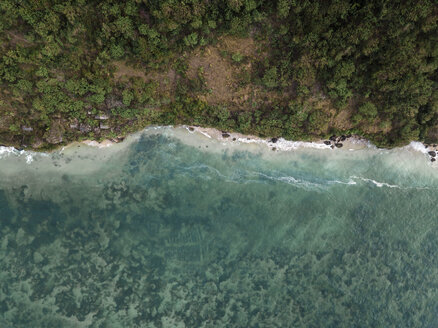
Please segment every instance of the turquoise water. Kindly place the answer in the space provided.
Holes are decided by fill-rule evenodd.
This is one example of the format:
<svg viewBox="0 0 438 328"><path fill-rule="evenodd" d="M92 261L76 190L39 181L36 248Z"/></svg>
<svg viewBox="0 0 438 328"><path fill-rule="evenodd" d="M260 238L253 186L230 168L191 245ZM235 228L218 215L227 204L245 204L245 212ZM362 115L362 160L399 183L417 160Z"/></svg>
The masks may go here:
<svg viewBox="0 0 438 328"><path fill-rule="evenodd" d="M149 131L106 149L77 146L49 155L3 153L0 165L0 327L438 327L438 169L422 154L409 147L393 150L368 149L351 151L347 149L327 150L304 148L286 152L272 151L266 146L217 141L182 129L163 128Z"/></svg>

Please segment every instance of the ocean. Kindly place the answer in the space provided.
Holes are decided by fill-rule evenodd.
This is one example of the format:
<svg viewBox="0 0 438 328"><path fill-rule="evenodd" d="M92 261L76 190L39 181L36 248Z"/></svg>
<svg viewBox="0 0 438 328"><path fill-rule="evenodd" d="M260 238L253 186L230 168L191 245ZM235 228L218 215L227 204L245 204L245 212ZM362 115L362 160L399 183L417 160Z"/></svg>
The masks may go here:
<svg viewBox="0 0 438 328"><path fill-rule="evenodd" d="M185 128L155 127L133 135L123 142L104 148L75 144L50 154L17 151L6 147L0 148L0 327L351 327L438 327L438 164L430 162L420 144L389 150L368 146L358 150L326 148L313 144L279 142L275 147L259 142L219 140Z"/></svg>

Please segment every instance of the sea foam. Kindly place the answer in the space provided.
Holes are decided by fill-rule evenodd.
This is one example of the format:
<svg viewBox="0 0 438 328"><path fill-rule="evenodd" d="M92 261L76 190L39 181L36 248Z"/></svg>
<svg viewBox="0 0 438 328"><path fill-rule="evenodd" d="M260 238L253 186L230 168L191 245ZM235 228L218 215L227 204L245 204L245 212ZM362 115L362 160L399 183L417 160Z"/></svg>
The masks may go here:
<svg viewBox="0 0 438 328"><path fill-rule="evenodd" d="M416 151L426 154L428 151L424 144L420 142L414 141L412 141L407 147Z"/></svg>

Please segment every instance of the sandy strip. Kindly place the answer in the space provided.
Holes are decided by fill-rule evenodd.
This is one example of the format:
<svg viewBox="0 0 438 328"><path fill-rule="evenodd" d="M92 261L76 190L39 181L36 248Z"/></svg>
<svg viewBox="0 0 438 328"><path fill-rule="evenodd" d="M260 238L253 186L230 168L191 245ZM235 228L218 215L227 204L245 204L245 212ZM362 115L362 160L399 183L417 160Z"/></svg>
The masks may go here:
<svg viewBox="0 0 438 328"><path fill-rule="evenodd" d="M217 140L229 142L264 144L274 149L286 151L301 148L331 149L335 150L340 149L355 150L369 148L377 148L367 140L356 136L351 137L342 142L343 147L339 148L333 147L332 149L330 145L323 144L325 140L319 140L311 142L299 141L289 141L279 137L274 143L271 138L262 138L251 135L244 135L239 133L229 132L224 133L219 130L212 128L196 127L182 126L192 133L198 133L203 135L208 138L213 138Z"/></svg>

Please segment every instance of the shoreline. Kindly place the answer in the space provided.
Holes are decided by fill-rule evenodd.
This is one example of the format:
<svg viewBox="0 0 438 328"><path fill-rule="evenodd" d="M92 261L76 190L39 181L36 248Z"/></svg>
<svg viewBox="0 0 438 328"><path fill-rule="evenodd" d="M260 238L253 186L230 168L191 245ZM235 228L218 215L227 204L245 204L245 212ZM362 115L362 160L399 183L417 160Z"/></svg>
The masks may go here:
<svg viewBox="0 0 438 328"><path fill-rule="evenodd" d="M425 144L419 141L412 141L406 146L391 148L379 148L370 142L369 140L357 135L341 136L333 136L328 139L321 139L313 141L299 141L287 140L283 138L263 138L252 135L247 135L236 132L232 132L222 131L215 128L186 125L182 125L170 126L149 126L142 130L129 134L124 137L119 137L100 141L88 139L80 141L75 141L55 149L48 151L26 150L20 149L10 146L0 146L0 160L3 154L7 154L26 155L26 162L29 164L33 161L32 154L40 154L44 156L54 153L63 151L68 148L83 144L89 147L94 147L100 149L111 147L122 142L128 138L132 138L136 136L152 129L170 128L179 129L184 129L191 134L196 133L209 139L213 139L221 142L243 144L262 144L274 151L291 151L304 148L322 149L331 150L346 150L351 151L367 149L379 149L383 150L404 149L408 148L426 155L431 162L438 162L438 145L435 144L431 145Z"/></svg>

